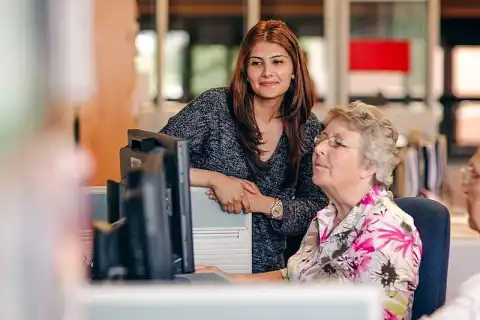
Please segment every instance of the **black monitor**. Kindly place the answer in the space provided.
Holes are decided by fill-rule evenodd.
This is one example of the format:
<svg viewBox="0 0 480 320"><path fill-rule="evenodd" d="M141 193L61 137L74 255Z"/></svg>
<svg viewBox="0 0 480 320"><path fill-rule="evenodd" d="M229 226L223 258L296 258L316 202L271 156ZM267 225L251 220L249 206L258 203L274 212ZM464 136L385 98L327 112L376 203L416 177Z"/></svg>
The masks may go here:
<svg viewBox="0 0 480 320"><path fill-rule="evenodd" d="M164 165L165 151L158 147L147 154L141 167L129 169L126 178L126 190L124 202L125 208L125 223L127 240L122 244L127 246L127 254L124 262L127 272L127 279L140 280L170 280L174 278L174 270L172 266L173 258L172 254L171 235L167 202L158 195L166 193L166 166Z"/></svg>
<svg viewBox="0 0 480 320"><path fill-rule="evenodd" d="M128 145L120 150L120 163L122 180L126 177L128 173L134 168L143 166L150 153L157 148L161 148L165 153L165 166L167 191L164 197L170 217L170 230L174 264L176 274L194 273L195 267L193 249L192 222L191 213L190 190L188 140L179 139L168 136L164 134L145 131L137 129L132 129L128 131Z"/></svg>
<svg viewBox="0 0 480 320"><path fill-rule="evenodd" d="M93 259L90 276L93 281L116 280L173 280L175 271L172 265L173 257L172 248L169 211L166 200L158 195L167 193L166 180L165 151L160 148L155 148L145 155L144 160L141 166L128 170L122 185L112 181L108 181L107 191L109 202L109 221L93 221L94 238ZM121 205L116 204L119 197L121 198Z"/></svg>
<svg viewBox="0 0 480 320"><path fill-rule="evenodd" d="M122 215L123 204L122 204L124 197L124 184L109 179L107 182L107 219L108 223L112 224L121 219Z"/></svg>

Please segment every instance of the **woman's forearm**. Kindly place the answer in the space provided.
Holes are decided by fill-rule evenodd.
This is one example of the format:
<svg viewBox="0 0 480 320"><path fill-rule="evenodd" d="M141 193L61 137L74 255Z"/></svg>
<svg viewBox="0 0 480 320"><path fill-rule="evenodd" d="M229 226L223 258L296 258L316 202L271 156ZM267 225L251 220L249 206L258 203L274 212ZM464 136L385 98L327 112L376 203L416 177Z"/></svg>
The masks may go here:
<svg viewBox="0 0 480 320"><path fill-rule="evenodd" d="M213 171L205 170L201 169L191 168L190 171L190 182L191 186L200 187L205 187L209 188L213 187L214 184L217 178L222 175L221 173Z"/></svg>
<svg viewBox="0 0 480 320"><path fill-rule="evenodd" d="M251 283L274 282L281 282L285 281L280 270L275 270L277 271L272 271L263 273L251 274L229 274L228 277L231 280L236 283Z"/></svg>

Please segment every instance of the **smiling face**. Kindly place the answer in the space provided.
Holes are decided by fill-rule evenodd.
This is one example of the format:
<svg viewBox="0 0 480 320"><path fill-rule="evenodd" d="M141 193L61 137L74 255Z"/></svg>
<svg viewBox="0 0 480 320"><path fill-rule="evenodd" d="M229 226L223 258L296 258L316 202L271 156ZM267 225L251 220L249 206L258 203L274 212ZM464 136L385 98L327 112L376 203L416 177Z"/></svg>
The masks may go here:
<svg viewBox="0 0 480 320"><path fill-rule="evenodd" d="M258 96L265 99L273 99L283 96L289 88L293 77L293 65L292 60L286 50L278 44L266 42L260 42L253 47L247 61L247 75L250 86L254 93Z"/></svg>
<svg viewBox="0 0 480 320"><path fill-rule="evenodd" d="M316 139L316 145L312 156L313 168L313 180L314 184L326 190L341 190L353 184L357 184L363 179L372 177L375 172L366 168L364 159L360 151L361 143L361 134L350 129L346 120L339 118L335 118L330 121L325 129Z"/></svg>

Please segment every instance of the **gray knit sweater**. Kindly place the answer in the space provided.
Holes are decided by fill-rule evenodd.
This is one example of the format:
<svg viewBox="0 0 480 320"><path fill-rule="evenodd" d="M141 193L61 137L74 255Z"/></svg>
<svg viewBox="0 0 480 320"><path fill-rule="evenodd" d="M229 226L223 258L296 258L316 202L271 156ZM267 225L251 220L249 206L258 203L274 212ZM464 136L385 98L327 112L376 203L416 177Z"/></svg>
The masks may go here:
<svg viewBox="0 0 480 320"><path fill-rule="evenodd" d="M252 267L254 273L273 271L284 267L283 255L286 245L286 236L305 233L310 222L316 213L328 203L322 191L312 183L312 154L314 137L321 131L322 126L318 119L312 114L303 128L307 149L302 157L298 181L296 187L286 188L282 186L287 167L288 151L288 140L284 133L280 139L279 145L269 161L270 166L264 175L255 179L251 179L242 148L237 139L237 134L228 103L228 88L217 88L206 91L190 103L176 115L171 118L161 132L174 137L189 139L190 167L220 172L229 176L252 180L264 195L282 199L284 210L283 221L272 220L262 214L254 214L252 221L252 239L253 245L252 252L253 256Z"/></svg>

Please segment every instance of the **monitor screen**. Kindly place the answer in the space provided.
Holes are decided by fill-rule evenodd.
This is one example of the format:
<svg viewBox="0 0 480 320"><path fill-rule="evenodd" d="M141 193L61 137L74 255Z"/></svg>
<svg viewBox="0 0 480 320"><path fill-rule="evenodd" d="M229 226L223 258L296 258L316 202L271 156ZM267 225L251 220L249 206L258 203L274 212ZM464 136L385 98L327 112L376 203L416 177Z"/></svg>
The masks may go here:
<svg viewBox="0 0 480 320"><path fill-rule="evenodd" d="M179 274L190 273L194 272L195 268L193 247L191 205L190 190L188 141L168 136L164 134L135 129L128 130L128 145L120 150L120 163L122 180L125 177L126 173L133 168L142 166L147 155L155 148L162 148L165 152L165 159L167 192L165 196L170 214L170 224L172 247L176 269L175 273Z"/></svg>
<svg viewBox="0 0 480 320"><path fill-rule="evenodd" d="M127 184L125 196L126 240L123 245L127 246L127 254L124 263L127 270L127 279L136 280L166 280L173 279L174 273L172 266L172 251L169 219L166 201L157 195L166 193L166 179L164 161L165 153L163 149L157 148L152 150L147 154L141 167L132 169L127 173L126 180Z"/></svg>
<svg viewBox="0 0 480 320"><path fill-rule="evenodd" d="M121 189L121 183L111 180L107 180L107 184L106 188L107 188L106 194L107 198L107 221L110 223L114 223L121 218L121 208L122 204Z"/></svg>

